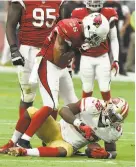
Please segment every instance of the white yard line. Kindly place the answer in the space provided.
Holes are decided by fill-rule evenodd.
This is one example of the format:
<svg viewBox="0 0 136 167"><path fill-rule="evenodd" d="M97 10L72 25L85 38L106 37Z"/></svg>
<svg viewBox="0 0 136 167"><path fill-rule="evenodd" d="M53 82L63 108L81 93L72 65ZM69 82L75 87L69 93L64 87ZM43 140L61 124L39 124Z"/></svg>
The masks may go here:
<svg viewBox="0 0 136 167"><path fill-rule="evenodd" d="M116 163L114 159L113 161L111 160L106 160L108 161L104 160L91 160L93 159L89 160L85 160L87 159L81 160L68 160L70 159L66 160L56 160L55 158L55 161L50 159L51 164L52 163L56 163L54 164L59 163L103 163L101 162L108 164L116 164L114 165L121 163L128 163L126 164L134 163L134 161L126 161L118 160ZM24 162L28 163L43 162L45 163L46 161L46 157L45 159L41 160L43 159L35 160L33 159L29 160L31 159L26 159L22 160L22 159L17 160L19 159L14 160L16 159L12 160L8 159L8 161L7 163L12 162L17 162L22 163L20 162L24 163ZM4 160L0 159L0 162L4 162L7 161L6 159Z"/></svg>

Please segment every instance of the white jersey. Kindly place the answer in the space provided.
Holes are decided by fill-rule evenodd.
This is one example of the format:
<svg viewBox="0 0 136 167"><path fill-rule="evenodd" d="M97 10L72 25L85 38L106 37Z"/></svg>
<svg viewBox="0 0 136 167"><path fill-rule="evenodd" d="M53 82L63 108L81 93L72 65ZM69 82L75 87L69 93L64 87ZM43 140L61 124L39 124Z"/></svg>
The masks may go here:
<svg viewBox="0 0 136 167"><path fill-rule="evenodd" d="M91 127L95 133L95 134L98 138L103 140L106 142L110 143L115 141L119 139L122 134L122 128L121 126L113 127L114 126L100 127L98 126L100 114L101 113L100 109L100 105L101 105L103 101L101 101L93 97L87 97L89 98L84 98L81 100L80 109L80 114L77 114L76 117L77 118L81 120L87 125ZM69 124L62 119L60 120L61 132L62 136L64 140L72 145L75 150L79 149L84 146L88 144L91 140L92 142L94 138L90 138L90 141L86 140L81 133L77 131L73 125Z"/></svg>

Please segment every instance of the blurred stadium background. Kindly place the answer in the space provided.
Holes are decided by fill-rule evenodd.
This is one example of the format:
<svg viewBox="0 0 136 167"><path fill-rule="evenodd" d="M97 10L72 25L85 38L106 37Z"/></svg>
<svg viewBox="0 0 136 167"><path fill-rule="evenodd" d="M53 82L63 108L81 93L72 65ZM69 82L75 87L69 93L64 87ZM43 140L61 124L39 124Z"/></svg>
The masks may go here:
<svg viewBox="0 0 136 167"><path fill-rule="evenodd" d="M119 27L120 44L121 48L121 55L120 53L122 71L120 73L117 77L112 77L112 83L111 88L113 98L118 96L123 97L129 102L130 108L129 116L124 124L124 133L122 137L118 142L117 147L118 152L118 156L116 160L94 160L83 157L61 158L33 158L29 157L21 158L10 157L7 155L0 155L0 167L15 167L36 166L40 167L45 166L57 166L61 167L65 165L65 167L69 166L74 167L78 166L79 167L91 167L89 166L98 167L113 167L134 167L135 162L135 82L135 24L134 20L135 16L135 0L123 1L119 1L115 0L121 5L124 18L120 22L118 25ZM16 70L11 64L10 59L10 52L8 44L6 39L5 32L5 28L8 6L8 1L0 1L0 82L0 145L1 145L8 141L12 133L15 126L15 123L18 118L18 106L20 98L19 88ZM81 82L79 78L80 73L73 68L73 80L76 92L79 98L81 97ZM42 105L40 96L39 91L35 101L35 106L38 107ZM39 140L35 136L32 142L32 146L37 146L41 144ZM97 84L96 83L94 94L94 96L101 98ZM60 101L60 108L63 104L62 99Z"/></svg>

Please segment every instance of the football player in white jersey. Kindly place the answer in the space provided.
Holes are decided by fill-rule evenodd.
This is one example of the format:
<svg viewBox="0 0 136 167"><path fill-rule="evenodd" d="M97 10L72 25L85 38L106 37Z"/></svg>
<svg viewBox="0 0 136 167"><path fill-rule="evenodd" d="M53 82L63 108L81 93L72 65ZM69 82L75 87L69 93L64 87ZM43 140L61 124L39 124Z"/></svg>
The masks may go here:
<svg viewBox="0 0 136 167"><path fill-rule="evenodd" d="M89 146L86 150L86 156L94 158L116 158L117 153L116 150L116 141L121 137L122 133L122 128L121 124L126 117L127 116L129 107L127 102L123 98L119 98L111 99L114 105L114 109L108 109L105 105L107 104L103 101L93 97L87 97L89 98L84 98L79 101L75 103L70 104L64 107L60 110L60 114L62 118L59 123L54 120L51 116L45 121L41 128L37 131L37 135L43 142L48 143L46 147L41 147L30 149L15 147L10 149L9 152L10 155L21 156L34 156L53 157L72 156L73 153L79 149L89 144ZM26 115L31 118L37 110L33 107L30 107L27 111ZM96 141L103 140L105 144L105 148L102 148Z"/></svg>

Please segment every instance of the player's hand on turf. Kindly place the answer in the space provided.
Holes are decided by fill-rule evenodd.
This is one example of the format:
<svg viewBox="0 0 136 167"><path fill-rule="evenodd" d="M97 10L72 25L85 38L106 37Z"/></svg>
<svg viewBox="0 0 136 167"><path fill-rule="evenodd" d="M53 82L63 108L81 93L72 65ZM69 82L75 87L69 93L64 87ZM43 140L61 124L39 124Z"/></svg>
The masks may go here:
<svg viewBox="0 0 136 167"><path fill-rule="evenodd" d="M115 77L119 71L119 66L118 61L114 61L111 66L111 70L115 69L115 75L114 73Z"/></svg>
<svg viewBox="0 0 136 167"><path fill-rule="evenodd" d="M79 127L80 131L82 131L84 135L84 137L88 140L89 140L93 132L93 130L91 129L92 128L84 124L81 124Z"/></svg>
<svg viewBox="0 0 136 167"><path fill-rule="evenodd" d="M103 148L94 148L94 149L90 151L90 157L98 159L107 159L108 158L110 154Z"/></svg>
<svg viewBox="0 0 136 167"><path fill-rule="evenodd" d="M16 45L12 45L11 47L10 45L11 56L12 62L14 66L18 66L19 65L24 66L25 62L24 58L19 51L17 46Z"/></svg>

